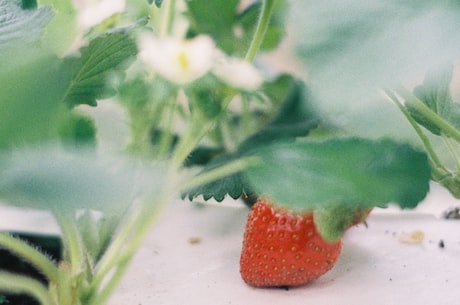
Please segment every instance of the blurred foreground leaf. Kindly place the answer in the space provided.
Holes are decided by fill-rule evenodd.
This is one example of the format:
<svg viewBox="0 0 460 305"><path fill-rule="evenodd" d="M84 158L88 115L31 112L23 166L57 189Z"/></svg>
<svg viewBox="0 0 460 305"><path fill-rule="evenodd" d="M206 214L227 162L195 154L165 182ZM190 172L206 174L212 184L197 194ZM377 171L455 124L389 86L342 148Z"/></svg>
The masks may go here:
<svg viewBox="0 0 460 305"><path fill-rule="evenodd" d="M0 157L0 197L5 202L16 206L57 211L73 211L77 209L90 209L103 211L109 215L113 214L117 215L128 207L135 198L143 198L160 194L164 183L164 169L146 165L141 162L113 156L103 156L79 150L71 152L56 148L42 149L15 152Z"/></svg>
<svg viewBox="0 0 460 305"><path fill-rule="evenodd" d="M49 7L45 7L38 9L30 9L24 10L21 8L22 2L21 0L0 0L0 56L3 56L7 52L14 52L18 47L23 48L27 48L34 44L37 44L40 40L45 26L51 19L53 15Z"/></svg>
<svg viewBox="0 0 460 305"><path fill-rule="evenodd" d="M390 88L403 82L411 82L417 79L429 69L440 66L460 56L460 37L457 32L460 27L460 7L457 1L439 1L417 0L407 1L391 0L387 1L371 0L328 0L324 1L292 1L290 13L290 23L297 53L305 64L308 76L321 100L321 111L336 123L345 126L350 125L352 129L367 132L366 128L390 128L396 112L385 108L386 104L378 99L379 88Z"/></svg>
<svg viewBox="0 0 460 305"><path fill-rule="evenodd" d="M60 63L58 59L52 56L46 55L32 49L28 51L17 50L17 57L11 56L2 57L6 62L0 63L0 82L1 86L0 95L0 149L28 143L34 143L55 138L58 132L58 126L62 116L64 105L59 102L65 90L66 79L60 78Z"/></svg>

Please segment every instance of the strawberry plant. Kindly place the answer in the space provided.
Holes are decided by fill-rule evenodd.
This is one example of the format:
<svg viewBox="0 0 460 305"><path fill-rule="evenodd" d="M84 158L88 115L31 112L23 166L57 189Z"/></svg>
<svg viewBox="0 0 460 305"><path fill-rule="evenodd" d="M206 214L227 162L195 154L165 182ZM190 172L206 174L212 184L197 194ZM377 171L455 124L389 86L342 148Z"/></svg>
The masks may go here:
<svg viewBox="0 0 460 305"><path fill-rule="evenodd" d="M232 0L102 0L96 1L56 0L0 0L0 204L50 211L60 228L63 251L56 262L42 251L7 232L0 232L0 248L28 262L44 277L44 281L6 271L0 271L0 303L8 303L8 294L27 294L42 304L101 305L114 293L136 251L164 206L180 197L222 200L243 199L251 206L257 198L267 198L255 205L250 213L241 262L242 279L254 286L287 286L304 284L330 269L339 256L342 233L374 208L396 204L403 208L414 208L425 197L431 180L441 183L459 198L457 145L459 140L457 99L451 91L452 65L459 54L460 45L455 38L460 18L459 7L454 1L397 1L329 0L318 2L275 0L248 1ZM258 214L281 219L297 219L302 225L299 243L291 244L280 238L273 244L254 235L259 230L293 233L290 228L266 228ZM275 68L277 60L265 57L284 48L282 43L291 42L296 71ZM451 160L433 148L440 137L451 156ZM423 83L411 88L408 84L423 73L428 73ZM270 254L271 247L280 247L290 255ZM294 265L296 277L281 270ZM304 264L292 263L297 254ZM412 130L423 140L420 146ZM266 273L261 267L278 271Z"/></svg>

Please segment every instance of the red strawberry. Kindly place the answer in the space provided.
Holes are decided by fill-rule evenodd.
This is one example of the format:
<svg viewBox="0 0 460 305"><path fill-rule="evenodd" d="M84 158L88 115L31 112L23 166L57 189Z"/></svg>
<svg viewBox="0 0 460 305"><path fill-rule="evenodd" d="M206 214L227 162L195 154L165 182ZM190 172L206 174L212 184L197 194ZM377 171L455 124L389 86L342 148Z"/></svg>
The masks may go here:
<svg viewBox="0 0 460 305"><path fill-rule="evenodd" d="M274 206L266 199L259 199L252 209L248 217L240 261L240 272L243 279L249 285L260 287L278 287L303 285L321 276L333 267L341 252L341 241L330 243L324 240L316 230L312 213L297 215L290 211Z"/></svg>

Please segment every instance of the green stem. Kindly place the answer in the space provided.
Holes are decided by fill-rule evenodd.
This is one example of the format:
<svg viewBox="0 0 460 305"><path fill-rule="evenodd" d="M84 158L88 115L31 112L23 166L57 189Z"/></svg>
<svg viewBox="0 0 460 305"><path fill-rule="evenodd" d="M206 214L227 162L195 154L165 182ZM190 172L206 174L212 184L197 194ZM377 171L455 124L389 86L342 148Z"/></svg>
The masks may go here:
<svg viewBox="0 0 460 305"><path fill-rule="evenodd" d="M262 5L261 14L260 14L255 32L249 48L246 55L245 60L249 62L252 62L259 51L265 37L266 32L269 26L270 21L273 11L274 5L276 0L264 0Z"/></svg>
<svg viewBox="0 0 460 305"><path fill-rule="evenodd" d="M52 305L53 303L52 299L47 289L43 284L36 280L28 277L9 273L7 272L0 272L0 290L8 293L19 294L25 294L29 295L33 297L40 302L41 305Z"/></svg>
<svg viewBox="0 0 460 305"><path fill-rule="evenodd" d="M191 180L181 185L181 190L184 191L189 190L194 188L217 180L221 178L229 175L234 174L243 170L258 163L258 159L254 157L246 157L229 163L225 165L206 172L200 175L195 177Z"/></svg>
<svg viewBox="0 0 460 305"><path fill-rule="evenodd" d="M58 269L51 260L42 253L29 245L25 242L4 233L0 233L0 246L14 253L24 259L38 269L42 273L51 281L56 281L58 277Z"/></svg>
<svg viewBox="0 0 460 305"><path fill-rule="evenodd" d="M191 117L191 125L186 132L181 138L171 157L171 172L175 171L181 167L183 163L190 154L198 145L201 140L205 137L215 124L216 118L208 120L197 115Z"/></svg>
<svg viewBox="0 0 460 305"><path fill-rule="evenodd" d="M222 104L222 108L221 113L210 119L202 116L197 112L192 112L191 125L185 134L180 140L171 158L171 171L174 172L179 168L190 154L197 146L202 139L206 136L215 125L216 123L225 112L236 93L235 91L231 91L224 100Z"/></svg>
<svg viewBox="0 0 460 305"><path fill-rule="evenodd" d="M71 266L71 274L75 276L80 274L83 271L87 268L82 268L82 264L84 260L83 247L81 240L80 234L74 219L73 215L65 212L55 212L54 214L57 221L62 232L65 252L64 255L64 259L68 261Z"/></svg>
<svg viewBox="0 0 460 305"><path fill-rule="evenodd" d="M460 160L458 155L456 151L450 138L443 137L443 140L449 151L452 157L455 162L456 170L458 171L460 168Z"/></svg>
<svg viewBox="0 0 460 305"><path fill-rule="evenodd" d="M88 304L91 305L103 305L109 299L113 292L116 288L123 277L130 262L132 257L126 258L125 256L125 260L118 263L117 267L112 276L108 282L95 296Z"/></svg>
<svg viewBox="0 0 460 305"><path fill-rule="evenodd" d="M160 27L160 35L163 36L167 35L171 33L174 20L176 4L176 0L165 0L163 4L167 4L163 7L164 13L160 16L162 16Z"/></svg>
<svg viewBox="0 0 460 305"><path fill-rule="evenodd" d="M91 284L90 293L95 295L100 286L103 282L107 275L112 269L116 264L118 258L133 231L134 231L142 214L142 212L140 208L134 209L134 213L130 215L126 221L122 223L121 230L117 234L110 244L109 248L106 251L102 257L99 262Z"/></svg>
<svg viewBox="0 0 460 305"><path fill-rule="evenodd" d="M424 146L427 153L434 164L436 168L442 168L447 172L435 151L430 141L426 135L425 135L420 127L404 106L395 95L389 90L384 90L386 94L390 99L400 110L414 129Z"/></svg>
<svg viewBox="0 0 460 305"><path fill-rule="evenodd" d="M241 95L243 109L242 116L242 126L243 134L246 136L250 134L251 132L251 118L250 105L248 97L245 95Z"/></svg>
<svg viewBox="0 0 460 305"><path fill-rule="evenodd" d="M173 144L173 132L174 118L177 108L177 99L174 99L171 104L166 114L167 118L166 125L164 129L161 133L159 141L159 146L157 151L157 155L158 155L160 159L166 157L171 148Z"/></svg>
<svg viewBox="0 0 460 305"><path fill-rule="evenodd" d="M88 304L93 305L102 305L111 295L121 280L134 255L142 243L152 224L160 214L160 210L165 206L168 200L162 197L156 202L154 210L150 207L145 210L138 206L137 213L132 214L127 224L123 225L123 230L113 243L113 247L109 248L104 256L104 260L102 268L96 274L91 285L91 298ZM113 269L114 272L109 278L108 275ZM166 191L165 194L170 193Z"/></svg>
<svg viewBox="0 0 460 305"><path fill-rule="evenodd" d="M223 119L225 120L219 120L219 128L221 136L221 143L225 150L229 152L235 151L237 147L235 139L235 135L236 134L232 133L233 129L228 120Z"/></svg>
<svg viewBox="0 0 460 305"><path fill-rule="evenodd" d="M458 142L460 142L460 131L453 126L448 122L441 117L432 110L416 97L410 93L407 89L401 88L397 91L402 97L411 103L411 106L415 108L417 112L418 112L427 120L434 125L441 129L442 133L453 138Z"/></svg>

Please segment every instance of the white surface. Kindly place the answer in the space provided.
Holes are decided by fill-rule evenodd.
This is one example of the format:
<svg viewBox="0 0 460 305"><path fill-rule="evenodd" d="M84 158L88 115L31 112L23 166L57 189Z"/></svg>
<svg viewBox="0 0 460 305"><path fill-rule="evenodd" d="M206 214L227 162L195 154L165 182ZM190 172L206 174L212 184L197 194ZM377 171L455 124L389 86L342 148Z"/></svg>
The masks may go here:
<svg viewBox="0 0 460 305"><path fill-rule="evenodd" d="M460 206L460 202L452 198L445 190L435 186L425 201L414 211L401 211L395 208L374 211L368 219L368 228L361 226L349 230L344 237L342 254L337 264L330 272L311 284L286 291L281 289L258 289L247 286L241 279L239 273L239 257L248 209L238 202L229 201L225 204L196 204L181 201L170 205L154 227L133 262L116 294L110 300L109 305L222 305L226 304L249 305L281 304L286 305L310 304L319 305L389 305L396 304L453 305L460 304L460 220L445 220L440 217L448 207ZM57 226L46 212L28 211L2 207L0 213L0 229L28 230L39 228L41 233L58 233ZM421 230L425 236L421 244L407 244L400 241L401 235ZM441 249L438 244L442 238L446 247Z"/></svg>
<svg viewBox="0 0 460 305"><path fill-rule="evenodd" d="M225 206L213 205L200 206L195 204L179 202L171 205L152 231L137 255L117 294L110 300L110 305L142 304L171 305L187 304L196 305L236 304L240 305L293 304L313 304L317 305L358 304L386 305L397 304L452 305L459 304L460 270L460 220L444 220L439 217L446 208L460 203L449 196L444 190L435 187L423 204L415 211L401 211L395 208L374 211L368 221L369 227L362 226L351 229L344 237L342 254L337 264L330 272L311 284L286 291L281 289L258 289L247 286L241 279L239 273L239 258L244 227L248 210L240 205ZM421 244L407 244L400 241L400 236L418 230L423 231L425 238ZM439 248L438 243L442 238L446 248ZM189 242L198 238L200 243Z"/></svg>

